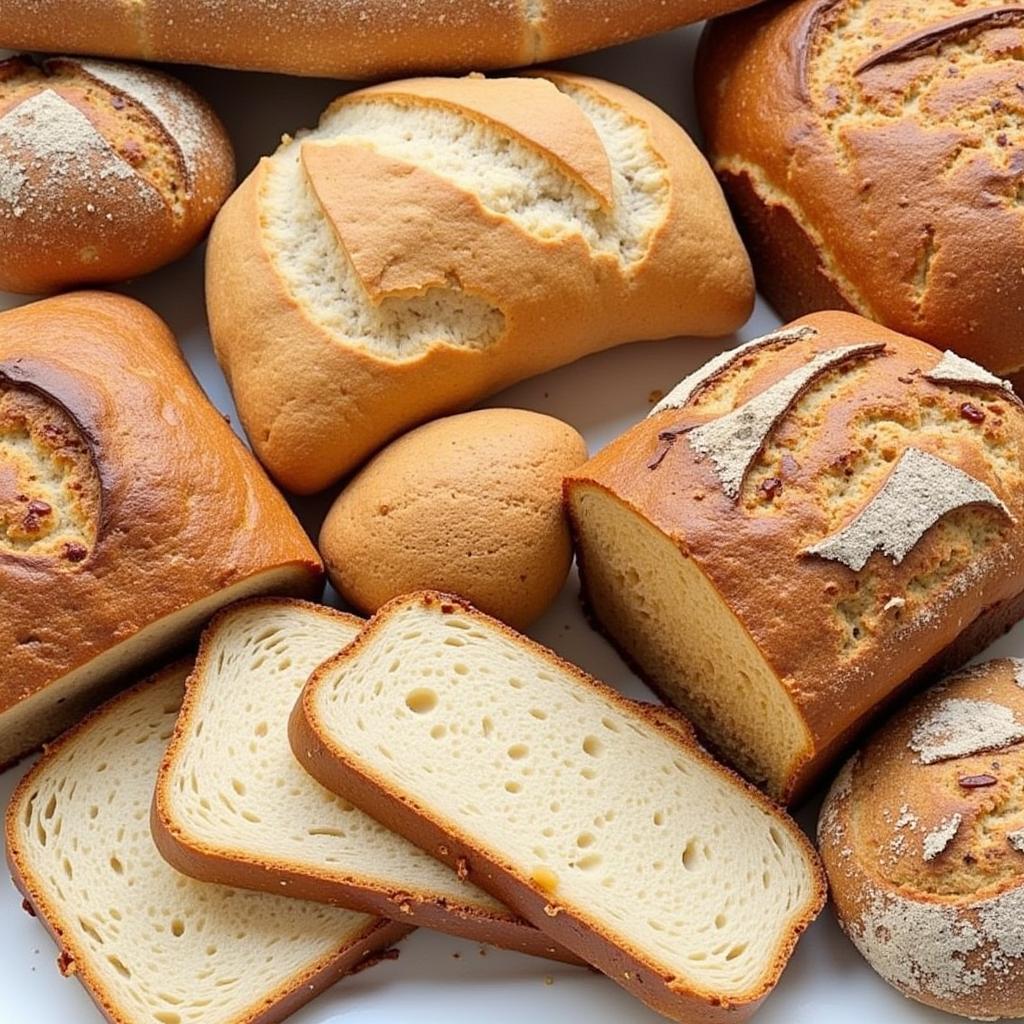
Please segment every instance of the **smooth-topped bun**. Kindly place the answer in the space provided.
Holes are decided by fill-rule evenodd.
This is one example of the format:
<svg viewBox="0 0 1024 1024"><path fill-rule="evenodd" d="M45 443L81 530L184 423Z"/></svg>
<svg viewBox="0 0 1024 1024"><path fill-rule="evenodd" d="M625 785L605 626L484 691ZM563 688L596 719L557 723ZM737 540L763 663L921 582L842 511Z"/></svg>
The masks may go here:
<svg viewBox="0 0 1024 1024"><path fill-rule="evenodd" d="M348 94L327 108L318 128L290 140L258 166L226 204L213 227L207 259L207 296L213 342L253 448L270 472L288 489L302 493L320 490L352 470L391 438L428 419L459 410L506 385L613 345L640 339L729 333L748 318L753 298L751 270L714 176L686 133L658 108L626 89L594 79L553 72L542 77L422 79L391 83Z"/></svg>
<svg viewBox="0 0 1024 1024"><path fill-rule="evenodd" d="M120 296L96 292L59 296L0 313L0 652L0 766L8 764L71 725L132 672L188 640L220 606L241 597L274 592L314 597L322 589L320 560L297 520L248 452L198 387L166 326L143 305Z"/></svg>
<svg viewBox="0 0 1024 1024"><path fill-rule="evenodd" d="M322 528L319 545L333 583L347 601L369 614L396 596L433 586L462 596L489 614L521 629L538 617L558 594L570 569L572 550L561 502L562 477L586 461L586 443L576 430L554 417L517 409L484 409L438 420L412 431L381 452L359 473L336 500Z"/></svg>
<svg viewBox="0 0 1024 1024"><path fill-rule="evenodd" d="M817 313L773 334L727 351L685 379L636 426L567 478L567 493L586 598L598 623L658 691L687 714L716 750L782 800L797 798L896 690L927 673L955 668L1024 615L1024 408L1009 386L975 364L847 313Z"/></svg>
<svg viewBox="0 0 1024 1024"><path fill-rule="evenodd" d="M37 294L88 283L113 282L149 272L185 254L198 242L233 186L235 157L223 128L209 105L177 79L148 68L72 57L49 58L38 65L17 56L0 63L0 290Z"/></svg>
<svg viewBox="0 0 1024 1024"><path fill-rule="evenodd" d="M911 703L902 713L878 731L844 767L823 806L819 826L819 841L839 922L874 969L902 993L934 1007L978 1019L1015 1018L1024 1014L1024 662L1003 659L986 663L953 675Z"/></svg>
<svg viewBox="0 0 1024 1024"><path fill-rule="evenodd" d="M1024 112L1019 56L1024 43L1024 8L994 0L871 0L799 0L795 3L770 3L712 23L703 39L697 70L698 104L711 157L750 245L759 287L786 320L819 309L848 309L967 357L1004 376L1024 368L1024 211L1021 200Z"/></svg>

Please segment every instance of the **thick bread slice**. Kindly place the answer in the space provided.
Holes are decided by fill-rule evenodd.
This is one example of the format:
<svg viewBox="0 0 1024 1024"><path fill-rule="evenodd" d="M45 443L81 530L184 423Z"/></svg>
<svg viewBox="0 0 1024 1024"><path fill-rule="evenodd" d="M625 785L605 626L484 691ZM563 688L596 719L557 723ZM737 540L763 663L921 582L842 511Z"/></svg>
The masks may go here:
<svg viewBox="0 0 1024 1024"><path fill-rule="evenodd" d="M784 812L709 756L687 735L527 639L454 598L426 592L395 600L381 611L353 644L314 673L290 721L292 747L313 776L473 879L656 1010L675 1020L735 1020L747 1015L774 985L798 937L825 901L822 872L810 844Z"/></svg>
<svg viewBox="0 0 1024 1024"><path fill-rule="evenodd" d="M177 715L189 664L170 667L100 709L51 747L16 790L6 816L7 852L15 883L61 947L59 965L64 974L75 974L110 1021L120 1024L268 1024L282 1019L347 972L371 961L372 955L409 932L408 926L340 909L193 882L166 865L153 844L148 823L153 781Z"/></svg>
<svg viewBox="0 0 1024 1024"><path fill-rule="evenodd" d="M202 880L341 905L524 952L576 962L576 958L496 900L356 808L319 786L297 763L288 744L287 719L312 670L355 638L363 620L303 601L266 599L241 603L219 614L205 632L175 731L159 773L152 822L157 848L175 868Z"/></svg>

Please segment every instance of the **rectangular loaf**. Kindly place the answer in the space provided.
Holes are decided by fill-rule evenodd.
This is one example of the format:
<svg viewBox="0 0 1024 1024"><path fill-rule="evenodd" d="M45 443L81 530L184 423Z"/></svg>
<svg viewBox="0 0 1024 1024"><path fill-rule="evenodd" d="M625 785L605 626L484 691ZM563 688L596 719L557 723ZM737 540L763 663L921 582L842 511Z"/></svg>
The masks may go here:
<svg viewBox="0 0 1024 1024"><path fill-rule="evenodd" d="M454 598L427 593L398 599L382 609L353 645L314 672L290 720L295 754L315 778L459 870L656 1010L675 1020L737 1020L748 1014L774 985L800 933L815 916L825 897L815 852L793 822L768 799L712 760L691 736L597 682L553 654Z"/></svg>
<svg viewBox="0 0 1024 1024"><path fill-rule="evenodd" d="M566 483L567 506L577 543L585 600L597 624L657 691L689 716L712 747L773 795L788 802L799 797L871 716L914 680L960 664L1024 614L1024 408L1007 385L977 365L849 314L821 312L717 357L678 385L644 420L570 476Z"/></svg>

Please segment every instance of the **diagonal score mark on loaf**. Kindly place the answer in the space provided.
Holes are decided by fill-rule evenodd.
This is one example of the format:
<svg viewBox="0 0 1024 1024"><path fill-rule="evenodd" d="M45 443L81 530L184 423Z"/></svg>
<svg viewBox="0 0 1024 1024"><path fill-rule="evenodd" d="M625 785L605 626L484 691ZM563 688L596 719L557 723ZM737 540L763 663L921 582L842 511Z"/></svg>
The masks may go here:
<svg viewBox="0 0 1024 1024"><path fill-rule="evenodd" d="M579 107L592 124L610 159L614 200L610 209L602 209L601 200L532 146L494 124L407 96L401 104L370 96L340 104L327 113L318 127L282 147L269 161L262 199L262 227L270 258L288 288L307 313L338 341L391 359L411 359L437 344L480 350L498 342L505 330L504 314L480 296L463 291L457 279L414 295L386 296L378 303L371 302L346 252L327 219L304 172L299 154L303 143L341 141L365 145L386 156L420 166L476 196L484 209L508 220L536 239L551 241L574 235L582 237L591 250L591 260L613 259L626 274L641 262L664 215L671 192L667 167L649 143L646 129L638 120L584 86L558 81L553 84Z"/></svg>

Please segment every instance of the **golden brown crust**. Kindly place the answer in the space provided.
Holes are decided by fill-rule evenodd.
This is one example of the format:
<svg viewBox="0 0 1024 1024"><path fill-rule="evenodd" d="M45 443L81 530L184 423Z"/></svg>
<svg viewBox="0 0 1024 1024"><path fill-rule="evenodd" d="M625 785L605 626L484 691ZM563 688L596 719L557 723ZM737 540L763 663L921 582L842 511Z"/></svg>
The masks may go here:
<svg viewBox="0 0 1024 1024"><path fill-rule="evenodd" d="M280 0L271 7L257 0L228 4L205 0L76 0L73 11L64 0L0 0L0 47L81 52L155 61L172 61L295 74L354 79L427 72L452 72L517 66L559 58L628 41L742 7L748 0L636 0L627 11L615 0L412 0L397 11L391 0L325 5L319 0Z"/></svg>
<svg viewBox="0 0 1024 1024"><path fill-rule="evenodd" d="M199 683L194 672L189 677L179 719L158 774L151 817L154 842L163 857L178 870L198 880L341 906L385 917L410 925L426 927L483 943L570 963L579 963L577 958L511 912L493 914L473 903L454 904L425 890L417 892L386 889L373 879L353 875L344 882L335 871L298 868L285 861L253 856L243 851L222 849L193 840L173 818L171 792L174 764L193 726L191 722L199 697ZM357 617L296 599L256 598L224 608L212 619L201 640L195 664L202 667L210 655L210 639L222 619L248 607L295 605L328 619L347 623L358 630L365 623Z"/></svg>
<svg viewBox="0 0 1024 1024"><path fill-rule="evenodd" d="M799 796L877 707L902 684L974 653L983 639L1008 627L1020 615L1024 576L1024 410L1008 391L929 381L926 375L941 359L933 348L846 313L819 313L798 320L818 332L793 343L768 347L715 380L686 408L657 413L607 447L567 481L567 494L586 488L600 489L652 524L695 561L742 624L785 689L809 732L809 746L778 794L788 800ZM932 454L990 487L1005 503L1013 520L994 508L972 506L953 511L921 537L898 565L876 550L860 573L836 560L808 556L806 549L849 524L911 447ZM864 343L884 342L884 354L854 362L836 379L849 381L826 403L816 403L814 385L769 431L735 502L725 494L711 459L700 456L685 439L689 429L712 422L801 367L816 353Z"/></svg>
<svg viewBox="0 0 1024 1024"><path fill-rule="evenodd" d="M509 216L485 208L475 194L429 170L350 141L302 143L302 157L312 188L363 286L377 303L387 295L421 295L428 287L457 288L488 308L497 325L481 347L435 342L407 356L382 354L323 324L321 308L337 285L328 280L311 305L285 281L266 223L267 194L277 156L263 160L222 209L212 230L207 267L207 297L214 348L231 385L242 422L260 459L284 486L301 494L321 489L351 470L392 437L428 419L457 410L513 382L615 344L645 338L728 333L748 318L753 295L750 269L718 187L699 153L677 124L649 102L616 85L562 73L544 76L601 104L643 131L663 168L667 190L636 262L623 262L608 249L592 248L578 230L550 237L528 231ZM347 94L330 107L327 116L371 99L417 104L427 112L449 106L464 86L474 121L482 117L479 79L453 82L427 79ZM492 112L552 93L523 78L488 82ZM605 155L578 124L573 143L551 164L572 162L578 176L593 176ZM552 148L550 125L538 130L535 148L542 153ZM503 136L527 130L518 117L512 125L494 125Z"/></svg>
<svg viewBox="0 0 1024 1024"><path fill-rule="evenodd" d="M37 65L16 57L0 64L0 289L40 294L76 285L116 281L146 273L183 255L198 242L234 185L234 157L227 135L212 109L190 87L153 69L71 57L49 58Z"/></svg>
<svg viewBox="0 0 1024 1024"><path fill-rule="evenodd" d="M1024 40L1024 7L987 0L965 6L955 0L935 0L912 6L889 0L868 5L850 0L803 0L790 4L774 2L711 24L701 43L697 74L699 111L714 165L734 205L751 250L760 287L786 318L838 303L895 329L955 350L1003 374L1024 366L1024 291L1019 270L1024 258L1024 221L1018 198L1024 102L1019 92L1016 53ZM765 224L782 220L787 230L766 232Z"/></svg>
<svg viewBox="0 0 1024 1024"><path fill-rule="evenodd" d="M799 937L818 914L825 901L825 881L813 849L795 823L769 799L730 770L715 762L686 730L660 712L631 701L558 656L451 595L425 592L394 600L379 611L351 645L314 672L290 718L290 742L301 763L322 785L340 794L445 863L468 872L469 878L652 1008L671 1019L699 1022L742 1020L749 1016L774 986ZM775 818L804 851L816 884L806 908L778 949L773 966L758 989L741 998L726 1000L714 993L683 989L677 979L661 976L648 962L610 940L598 922L587 920L562 907L552 916L550 895L516 866L487 857L469 834L432 820L430 812L382 778L344 759L329 735L319 728L314 704L317 687L334 665L369 643L393 610L407 606L411 599L438 606L445 615L454 612L482 621L546 660L556 669L615 703L626 715L639 716L686 751L687 755L715 769Z"/></svg>
<svg viewBox="0 0 1024 1024"><path fill-rule="evenodd" d="M113 1024L133 1024L134 1019L123 1012L112 995L105 990L102 978L91 968L91 953L85 948L80 948L73 927L63 925L61 912L45 895L47 881L34 876L17 840L18 818L36 777L47 768L49 760L85 733L108 712L162 675L180 668L184 663L180 661L132 687L91 713L47 748L47 752L22 779L12 796L5 815L5 848L13 882L25 900L25 909L42 923L57 945L59 969L76 976L105 1018ZM319 963L313 970L294 979L292 984L269 997L265 1010L248 1016L237 1024L277 1024L346 975L371 964L390 946L399 941L413 929L401 922L379 919L370 921L362 935Z"/></svg>
<svg viewBox="0 0 1024 1024"><path fill-rule="evenodd" d="M320 587L320 560L290 510L196 384L166 326L144 306L126 298L100 293L75 293L0 313L0 390L31 416L37 438L52 439L52 447L26 442L17 417L0 419L0 492L25 477L24 466L36 466L51 507L92 542L76 539L61 525L54 525L56 550L47 550L41 529L52 516L40 516L37 548L0 540L0 645L6 652L4 682L0 690L0 716L16 712L19 705L168 616L262 573L277 572L261 587L312 596ZM1 750L0 761L16 758L48 736L33 736L27 721ZM107 685L169 646L155 641L148 650L104 671ZM62 724L59 707L45 711L56 716L50 735ZM89 495L98 482L99 502ZM15 484L14 505L23 491Z"/></svg>
<svg viewBox="0 0 1024 1024"><path fill-rule="evenodd" d="M1017 1017L1024 1013L1024 948L1019 937L1024 892L1024 674L1021 661L996 660L958 673L923 694L875 734L844 768L824 803L819 824L819 841L840 923L873 967L888 981L907 995L938 1008L976 1018Z"/></svg>

